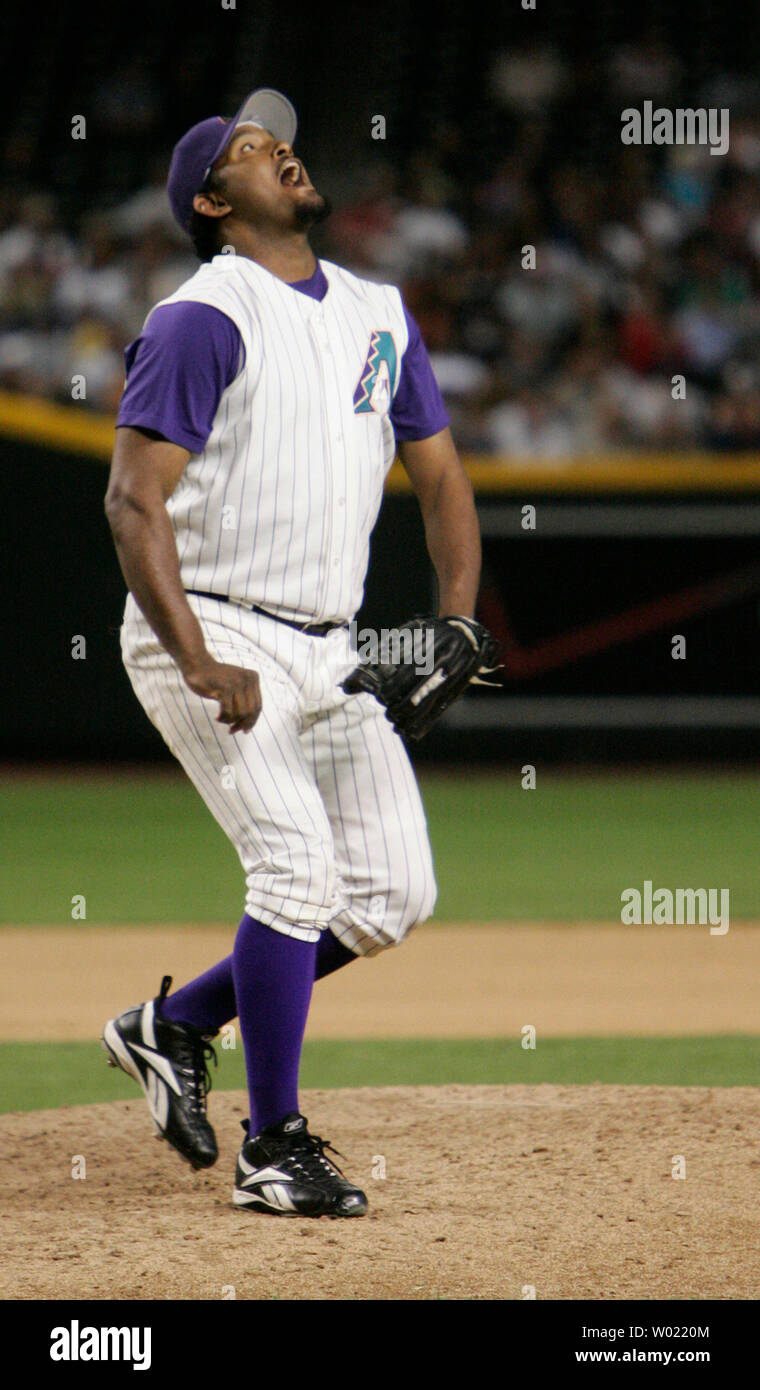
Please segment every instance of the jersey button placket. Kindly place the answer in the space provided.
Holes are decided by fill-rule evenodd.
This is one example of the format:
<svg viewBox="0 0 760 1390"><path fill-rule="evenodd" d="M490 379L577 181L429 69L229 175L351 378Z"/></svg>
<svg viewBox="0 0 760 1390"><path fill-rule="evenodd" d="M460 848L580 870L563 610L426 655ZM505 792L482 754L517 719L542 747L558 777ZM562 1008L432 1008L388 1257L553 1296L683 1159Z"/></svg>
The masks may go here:
<svg viewBox="0 0 760 1390"><path fill-rule="evenodd" d="M327 564L326 576L320 606L326 610L329 605L335 567L335 558L331 558L333 549L335 529L333 524L334 498L332 451L335 443L335 408L332 399L336 387L335 376L335 366L330 349L329 338L324 322L324 315L321 305L317 304L311 316L309 325L315 345L323 386L323 401L326 425L326 439L330 453L327 463L325 480L327 532L325 543L325 553Z"/></svg>
<svg viewBox="0 0 760 1390"><path fill-rule="evenodd" d="M343 551L345 547L345 499L344 490L336 476L336 470L340 467L345 471L346 466L344 440L345 440L342 396L348 388L348 383L341 379L340 363L332 349L329 333L321 315L315 320L315 330L320 346L325 375L325 398L332 454L329 472L329 534L328 553L331 557L328 568L329 607L333 607L343 599L343 585L339 578L336 585L334 577L338 577L343 562ZM340 495L336 497L336 484Z"/></svg>

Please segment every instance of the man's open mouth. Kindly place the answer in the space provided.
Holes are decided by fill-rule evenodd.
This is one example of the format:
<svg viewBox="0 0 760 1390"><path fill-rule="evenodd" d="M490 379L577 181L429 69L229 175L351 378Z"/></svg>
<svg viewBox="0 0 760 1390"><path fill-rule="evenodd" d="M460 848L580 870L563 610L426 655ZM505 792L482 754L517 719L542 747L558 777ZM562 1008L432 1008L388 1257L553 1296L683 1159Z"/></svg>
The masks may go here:
<svg viewBox="0 0 760 1390"><path fill-rule="evenodd" d="M280 169L279 174L279 178L281 183L291 186L296 186L304 182L303 170L299 160L294 157L285 160Z"/></svg>

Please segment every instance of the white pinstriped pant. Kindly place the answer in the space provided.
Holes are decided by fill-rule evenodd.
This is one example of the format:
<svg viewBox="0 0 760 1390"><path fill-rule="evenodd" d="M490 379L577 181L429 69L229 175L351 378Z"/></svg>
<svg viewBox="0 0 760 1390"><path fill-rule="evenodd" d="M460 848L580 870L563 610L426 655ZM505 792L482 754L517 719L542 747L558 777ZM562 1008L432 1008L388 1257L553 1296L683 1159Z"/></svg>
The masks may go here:
<svg viewBox="0 0 760 1390"><path fill-rule="evenodd" d="M216 718L218 703L193 694L129 594L121 634L122 658L138 699L237 850L246 876L246 912L287 935L314 942L328 926L347 948L368 956L401 941L408 931L431 914L436 900L436 885L424 811L414 773L402 742L371 695L346 696L338 684L356 664L345 628L321 637L307 635L235 604L187 595L203 629L206 645L215 659L259 672L263 709L251 732L233 735Z"/></svg>

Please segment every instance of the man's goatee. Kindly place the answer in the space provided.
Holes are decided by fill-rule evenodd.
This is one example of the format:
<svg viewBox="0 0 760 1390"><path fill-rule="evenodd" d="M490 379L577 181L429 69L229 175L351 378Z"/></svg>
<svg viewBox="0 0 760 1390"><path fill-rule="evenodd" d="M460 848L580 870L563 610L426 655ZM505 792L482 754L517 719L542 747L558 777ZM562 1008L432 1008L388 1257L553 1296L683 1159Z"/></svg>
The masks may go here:
<svg viewBox="0 0 760 1390"><path fill-rule="evenodd" d="M322 223L328 218L332 210L332 205L329 199L321 195L318 195L319 202L303 203L297 207L295 217L296 223L300 230L304 230Z"/></svg>

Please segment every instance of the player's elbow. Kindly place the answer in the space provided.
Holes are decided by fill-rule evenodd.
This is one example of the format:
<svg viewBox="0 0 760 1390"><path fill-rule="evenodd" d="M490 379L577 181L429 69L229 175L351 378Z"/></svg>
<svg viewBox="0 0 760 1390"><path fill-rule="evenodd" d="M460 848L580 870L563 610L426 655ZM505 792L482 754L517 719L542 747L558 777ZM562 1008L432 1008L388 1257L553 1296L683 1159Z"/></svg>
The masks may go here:
<svg viewBox="0 0 760 1390"><path fill-rule="evenodd" d="M109 484L104 501L104 511L112 531L118 529L122 521L127 500L127 494L121 485L117 482L112 480Z"/></svg>
<svg viewBox="0 0 760 1390"><path fill-rule="evenodd" d="M144 498L118 480L111 480L104 501L104 510L112 532L115 536L122 530L128 518L132 518L136 515L145 516L149 509Z"/></svg>
<svg viewBox="0 0 760 1390"><path fill-rule="evenodd" d="M115 480L111 477L104 499L104 511L109 522L118 510L121 502L122 494L121 489Z"/></svg>

